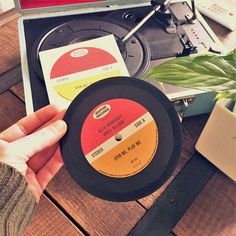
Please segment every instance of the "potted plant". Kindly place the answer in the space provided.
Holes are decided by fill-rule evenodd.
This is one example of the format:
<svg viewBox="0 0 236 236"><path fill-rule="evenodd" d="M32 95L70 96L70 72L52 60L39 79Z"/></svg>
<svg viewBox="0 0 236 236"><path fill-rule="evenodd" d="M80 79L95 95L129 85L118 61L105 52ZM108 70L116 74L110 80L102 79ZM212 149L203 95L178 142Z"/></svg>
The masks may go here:
<svg viewBox="0 0 236 236"><path fill-rule="evenodd" d="M149 78L152 78L160 82L178 86L209 91L213 91L218 93L216 97L217 102L204 128L196 145L196 149L204 156L236 182L236 100L236 49L225 55L206 54L194 56L191 55L186 57L177 58L166 62L150 70L145 76Z"/></svg>

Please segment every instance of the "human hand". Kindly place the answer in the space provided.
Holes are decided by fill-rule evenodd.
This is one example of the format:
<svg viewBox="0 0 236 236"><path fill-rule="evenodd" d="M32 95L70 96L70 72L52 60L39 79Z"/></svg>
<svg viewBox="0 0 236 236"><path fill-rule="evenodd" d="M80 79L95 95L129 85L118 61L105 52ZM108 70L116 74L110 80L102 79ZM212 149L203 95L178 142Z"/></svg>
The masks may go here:
<svg viewBox="0 0 236 236"><path fill-rule="evenodd" d="M46 186L59 170L63 164L61 156L58 142L66 132L67 127L65 122L61 120L65 111L59 112L55 106L49 105L30 115L22 119L1 133L0 134L0 161L13 167L22 173L25 177L30 189L36 200L38 202L42 193Z"/></svg>

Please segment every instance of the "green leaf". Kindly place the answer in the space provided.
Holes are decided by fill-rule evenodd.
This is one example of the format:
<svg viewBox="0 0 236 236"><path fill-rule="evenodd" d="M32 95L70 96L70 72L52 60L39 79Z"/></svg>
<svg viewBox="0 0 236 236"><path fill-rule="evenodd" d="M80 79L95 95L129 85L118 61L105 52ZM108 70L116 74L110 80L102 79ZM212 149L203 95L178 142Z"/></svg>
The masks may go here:
<svg viewBox="0 0 236 236"><path fill-rule="evenodd" d="M236 65L235 66L236 63L236 49L234 49L234 50L225 55L224 58L226 60L230 63L232 63L235 67Z"/></svg>
<svg viewBox="0 0 236 236"><path fill-rule="evenodd" d="M218 94L217 95L215 98L217 100L224 98L230 99L236 102L236 92L231 92L233 93L229 92L222 92Z"/></svg>
<svg viewBox="0 0 236 236"><path fill-rule="evenodd" d="M179 86L210 91L226 91L236 89L236 49L225 55L206 54L194 56L190 56L178 58L168 61L150 70L145 76L146 77L152 78L160 82L174 85Z"/></svg>

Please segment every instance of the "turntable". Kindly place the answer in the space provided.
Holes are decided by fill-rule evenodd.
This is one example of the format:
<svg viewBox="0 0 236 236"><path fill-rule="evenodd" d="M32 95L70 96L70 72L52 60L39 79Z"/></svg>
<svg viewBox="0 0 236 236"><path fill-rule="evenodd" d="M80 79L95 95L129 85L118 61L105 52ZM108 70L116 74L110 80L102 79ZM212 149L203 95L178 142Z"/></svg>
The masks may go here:
<svg viewBox="0 0 236 236"><path fill-rule="evenodd" d="M212 51L219 52L223 49L217 38L201 16L195 9L194 5L194 1L165 1L161 0L145 1L138 0L134 1L82 1L84 0L58 1L56 3L52 1L20 1L15 3L21 13L38 13L33 15L27 15L20 18L19 23L22 68L27 114L31 113L49 103L38 56L40 51L51 49L103 36L110 34L114 35L131 77L141 78L149 69L171 58L197 53ZM186 89L164 85L164 91L167 95L182 112L186 107L190 107L185 115L193 115L207 112L212 108L213 104L212 99L214 95L202 91ZM151 83L157 84L156 82L146 79ZM48 13L38 14L43 11Z"/></svg>

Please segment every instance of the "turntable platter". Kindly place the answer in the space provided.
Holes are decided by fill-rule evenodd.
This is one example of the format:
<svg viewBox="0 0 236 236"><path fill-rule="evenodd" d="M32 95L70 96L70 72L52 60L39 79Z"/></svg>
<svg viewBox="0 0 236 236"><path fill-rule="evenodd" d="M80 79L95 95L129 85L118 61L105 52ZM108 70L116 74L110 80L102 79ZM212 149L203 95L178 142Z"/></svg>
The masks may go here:
<svg viewBox="0 0 236 236"><path fill-rule="evenodd" d="M51 30L47 34L43 34L44 36L38 39L33 48L32 53L32 60L34 69L39 76L43 79L41 67L39 61L39 52L75 43L81 42L87 40L112 34L114 35L131 77L139 78L145 73L149 65L150 61L150 50L147 41L139 34L135 34L128 40L124 43L122 43L122 39L131 30L128 26L124 25L120 25L120 23L107 18L102 19L100 18L84 18L67 22Z"/></svg>

